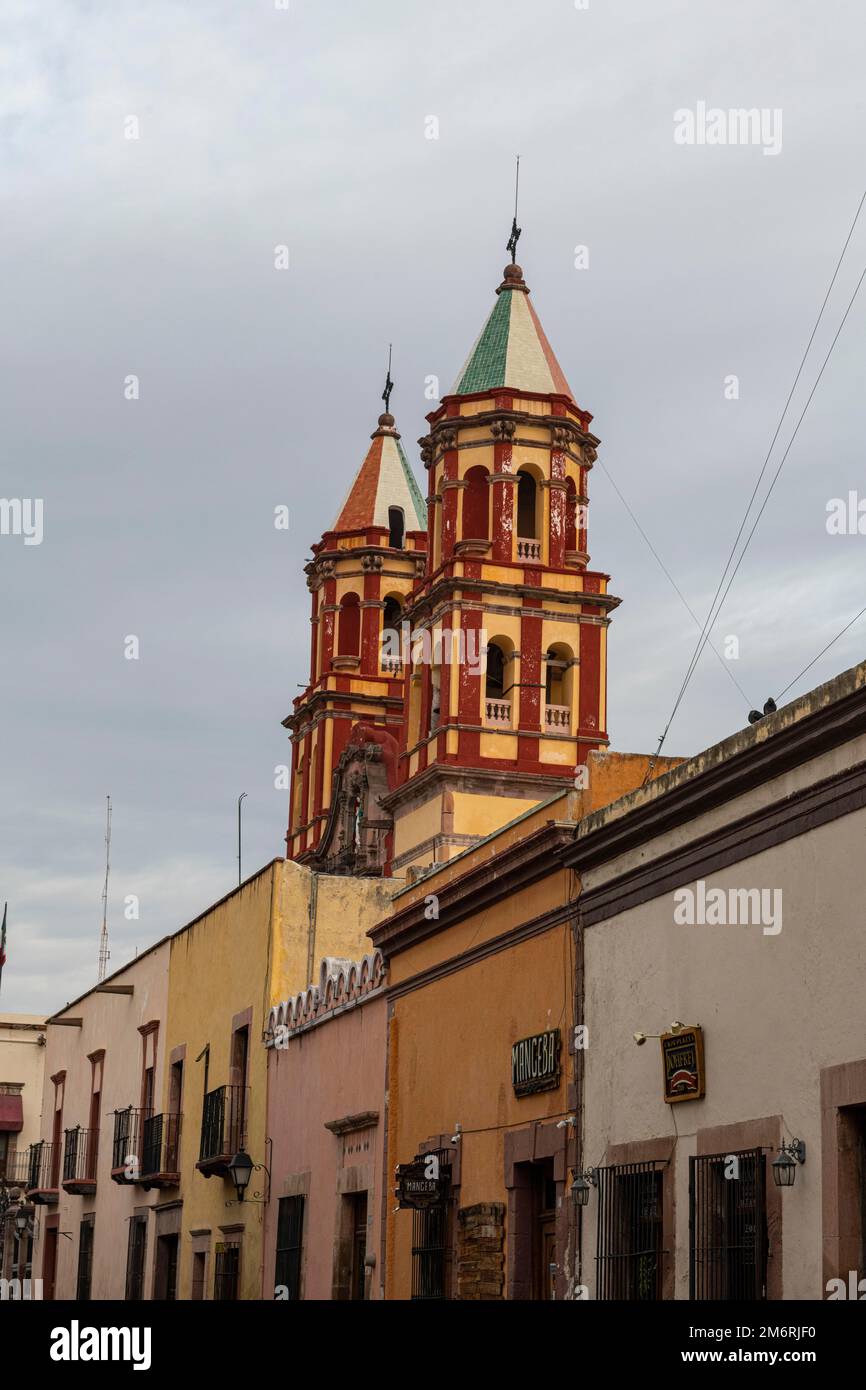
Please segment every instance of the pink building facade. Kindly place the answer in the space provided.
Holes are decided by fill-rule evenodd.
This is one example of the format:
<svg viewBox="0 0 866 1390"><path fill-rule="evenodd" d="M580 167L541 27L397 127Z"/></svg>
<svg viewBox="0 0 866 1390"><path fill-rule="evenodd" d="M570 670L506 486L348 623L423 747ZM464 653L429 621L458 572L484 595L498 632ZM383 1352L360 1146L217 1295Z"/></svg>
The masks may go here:
<svg viewBox="0 0 866 1390"><path fill-rule="evenodd" d="M386 1035L385 969L378 951L357 963L329 958L322 962L319 984L271 1009L265 1044L268 1048L268 1134L270 1141L270 1199L266 1208L262 1298L282 1300L363 1300L383 1297L383 1226Z"/></svg>

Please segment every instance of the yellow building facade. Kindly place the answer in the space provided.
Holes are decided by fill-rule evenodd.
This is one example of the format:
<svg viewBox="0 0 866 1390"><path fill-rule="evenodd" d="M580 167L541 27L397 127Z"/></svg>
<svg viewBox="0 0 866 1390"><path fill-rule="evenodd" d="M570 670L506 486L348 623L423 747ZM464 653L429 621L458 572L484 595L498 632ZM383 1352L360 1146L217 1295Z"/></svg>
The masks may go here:
<svg viewBox="0 0 866 1390"><path fill-rule="evenodd" d="M176 1237L178 1299L259 1299L262 1288L263 1199L267 1190L267 1053L262 1041L271 1003L306 989L321 956L355 960L369 948L367 929L389 909L392 884L377 880L318 875L295 863L277 859L172 937L163 1083L163 1111L184 1115L175 1182L166 1185L163 1205L156 1210L156 1234ZM239 1202L227 1167L237 1151L245 1150L256 1166L246 1200Z"/></svg>

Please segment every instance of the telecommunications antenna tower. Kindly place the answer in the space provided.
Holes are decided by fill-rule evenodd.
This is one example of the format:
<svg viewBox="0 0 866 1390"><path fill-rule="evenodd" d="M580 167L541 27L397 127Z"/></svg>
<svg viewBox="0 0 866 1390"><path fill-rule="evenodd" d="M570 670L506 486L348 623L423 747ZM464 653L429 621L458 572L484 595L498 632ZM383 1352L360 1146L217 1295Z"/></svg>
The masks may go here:
<svg viewBox="0 0 866 1390"><path fill-rule="evenodd" d="M111 830L111 802L110 794L107 798L107 811L105 840L106 850L106 862L104 886L102 895L103 909L103 917L100 935L98 965L98 984L105 979L110 955L108 941L107 910L110 861L109 862Z"/></svg>

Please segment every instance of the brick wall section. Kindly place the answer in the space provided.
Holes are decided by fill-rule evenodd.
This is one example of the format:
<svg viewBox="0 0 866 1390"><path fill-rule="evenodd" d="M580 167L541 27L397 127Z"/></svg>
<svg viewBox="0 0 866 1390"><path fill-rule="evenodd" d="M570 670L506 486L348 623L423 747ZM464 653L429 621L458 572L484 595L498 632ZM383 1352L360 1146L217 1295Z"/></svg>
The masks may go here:
<svg viewBox="0 0 866 1390"><path fill-rule="evenodd" d="M500 1203L482 1203L458 1210L458 1223L457 1298L461 1300L491 1300L502 1299L504 1295L504 1231L505 1205Z"/></svg>

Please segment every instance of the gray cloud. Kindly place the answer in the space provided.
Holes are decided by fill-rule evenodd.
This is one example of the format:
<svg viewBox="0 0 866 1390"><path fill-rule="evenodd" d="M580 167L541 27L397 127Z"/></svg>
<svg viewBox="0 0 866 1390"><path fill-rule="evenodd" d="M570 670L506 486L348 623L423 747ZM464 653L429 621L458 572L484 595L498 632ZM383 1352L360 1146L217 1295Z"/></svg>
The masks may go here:
<svg viewBox="0 0 866 1390"><path fill-rule="evenodd" d="M415 469L429 373L449 385L493 300L510 223L513 155L521 151L521 261L550 341L602 441L601 455L697 613L705 613L862 188L862 15L853 7L773 0L763 5L553 3L315 4L121 4L7 5L0 106L4 303L0 366L4 427L0 495L44 497L46 538L39 548L1 537L0 895L11 900L4 1008L53 1010L95 977L105 792L113 796L112 965L182 924L235 881L235 798L245 789L247 869L281 852L287 797L273 788L273 767L289 757L280 722L306 673L309 605L301 567L342 497L376 420L388 341L395 342L395 413ZM752 700L777 692L863 603L863 538L826 535L825 502L863 484L862 303L846 326L714 635L741 638L736 674ZM695 631L600 470L591 478L590 551L624 601L612 625L608 723L616 748L651 749L665 724L695 641ZM675 146L672 113L697 103L783 109L783 151ZM668 752L695 752L745 723L746 708L708 652L672 729ZM854 239L813 358L817 367L865 259L866 221ZM853 629L806 678L804 689L863 657L864 628ZM124 894L141 895L140 922L122 919ZM273 531L276 504L291 507L291 531ZM141 662L122 659L127 633L141 638ZM273 270L273 247L290 246L291 270ZM127 374L140 376L140 401L122 399ZM723 399L726 374L740 376L740 400ZM573 269L575 245L590 247L590 270ZM123 139L127 116L139 118L140 140ZM440 119L440 139L423 138L429 114Z"/></svg>

